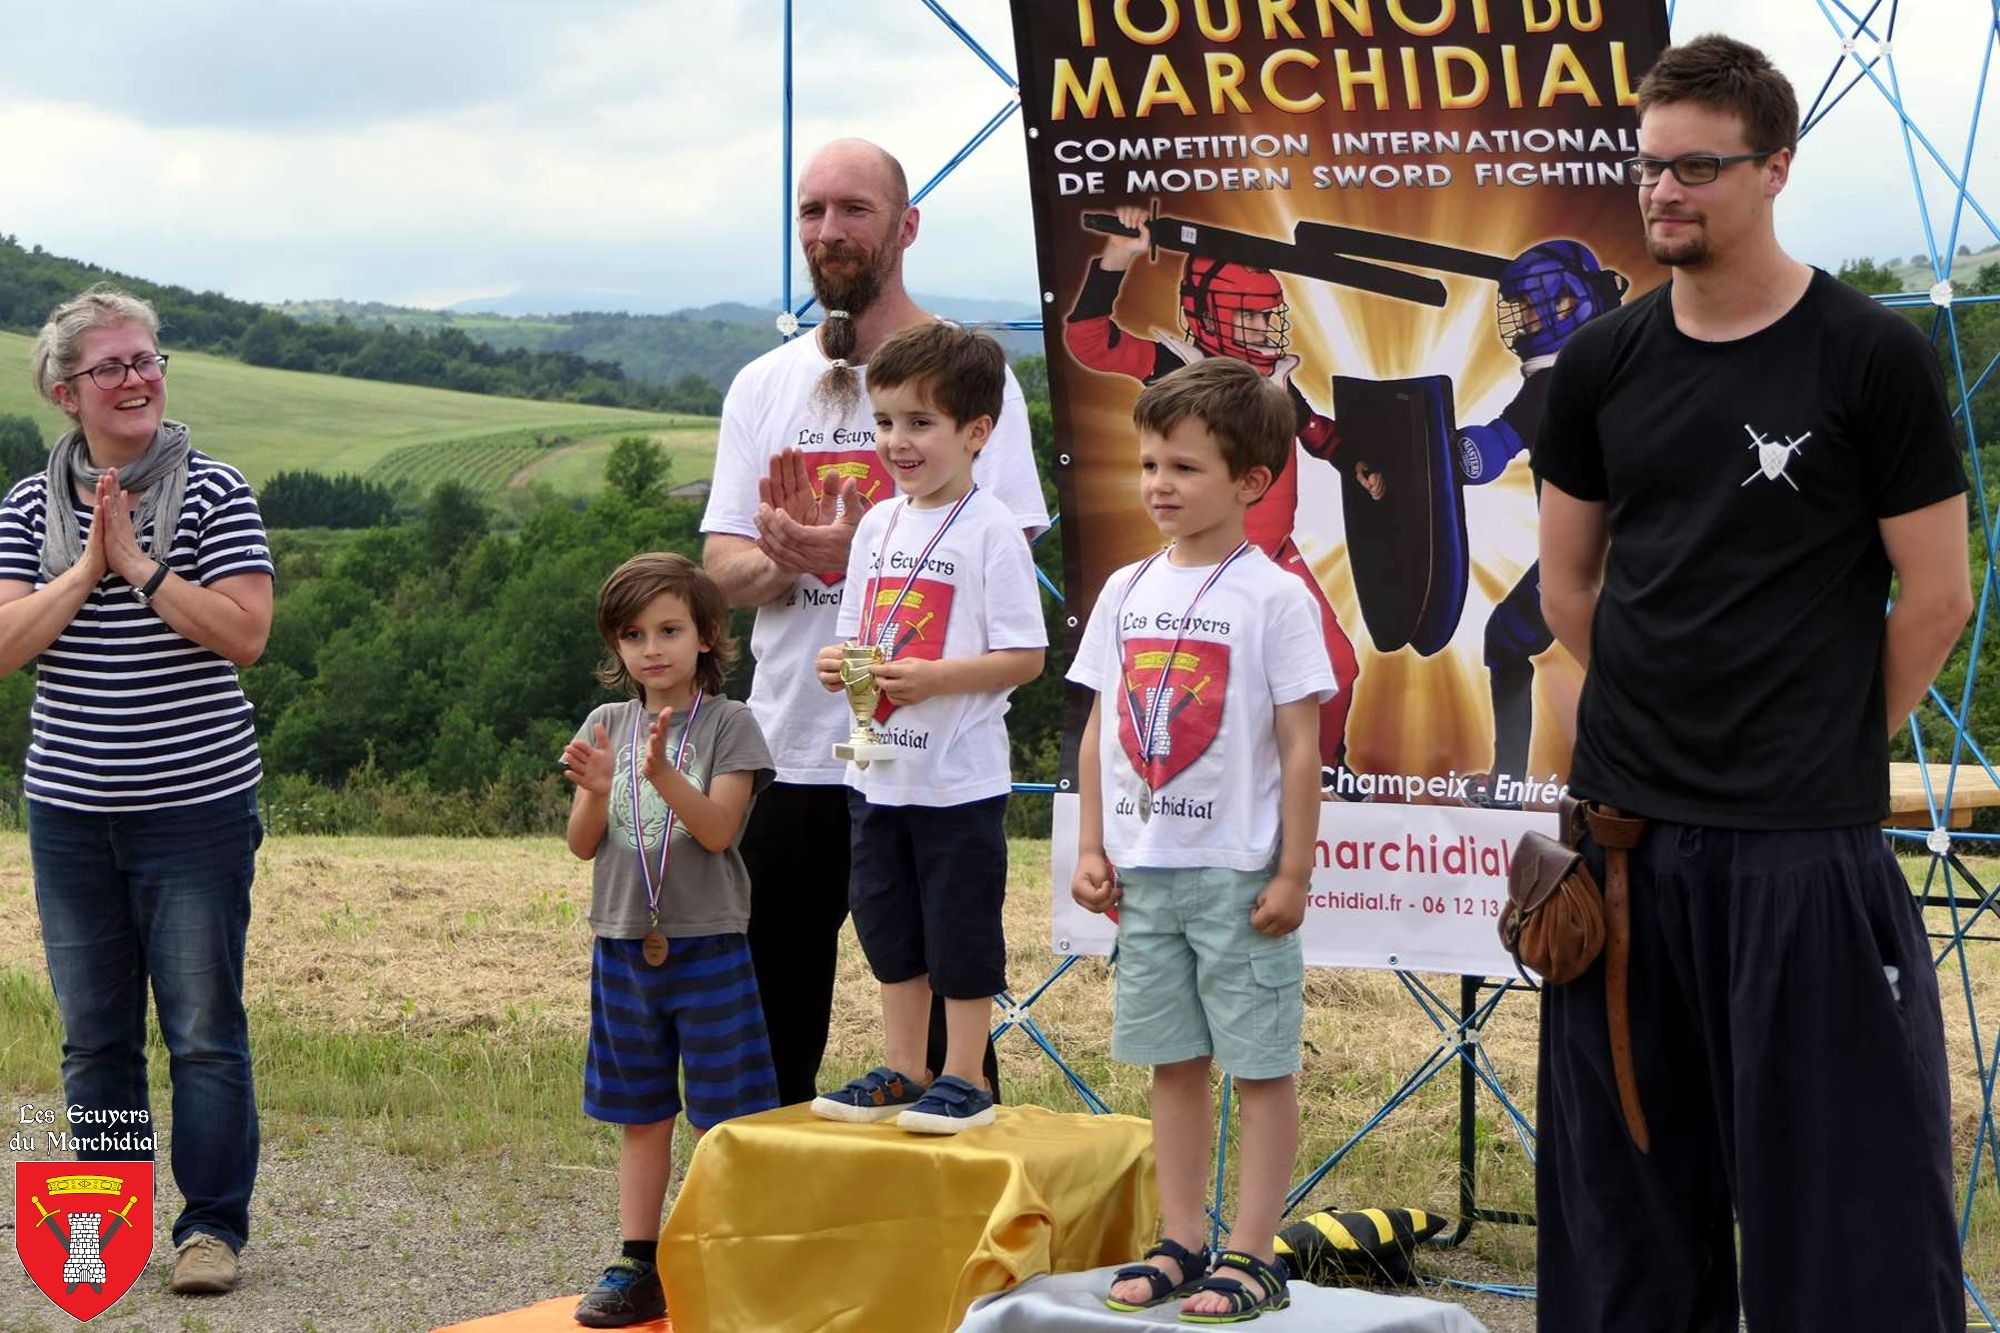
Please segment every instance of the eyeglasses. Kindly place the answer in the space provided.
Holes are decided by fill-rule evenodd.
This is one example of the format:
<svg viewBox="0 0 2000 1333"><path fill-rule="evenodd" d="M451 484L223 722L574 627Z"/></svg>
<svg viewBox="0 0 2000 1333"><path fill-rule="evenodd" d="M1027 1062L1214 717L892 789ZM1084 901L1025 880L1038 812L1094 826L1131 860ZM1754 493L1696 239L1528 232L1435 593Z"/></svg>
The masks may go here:
<svg viewBox="0 0 2000 1333"><path fill-rule="evenodd" d="M157 383L164 379L169 355L157 353L141 355L130 362L106 361L87 370L62 377L65 381L77 379L87 374L100 389L110 390L118 388L125 382L128 371L144 383Z"/></svg>
<svg viewBox="0 0 2000 1333"><path fill-rule="evenodd" d="M1634 185L1655 185L1668 171L1682 186L1701 186L1715 181L1724 167L1742 161L1761 161L1771 156L1771 151L1724 155L1697 153L1664 160L1644 157L1626 159L1620 163L1628 183Z"/></svg>

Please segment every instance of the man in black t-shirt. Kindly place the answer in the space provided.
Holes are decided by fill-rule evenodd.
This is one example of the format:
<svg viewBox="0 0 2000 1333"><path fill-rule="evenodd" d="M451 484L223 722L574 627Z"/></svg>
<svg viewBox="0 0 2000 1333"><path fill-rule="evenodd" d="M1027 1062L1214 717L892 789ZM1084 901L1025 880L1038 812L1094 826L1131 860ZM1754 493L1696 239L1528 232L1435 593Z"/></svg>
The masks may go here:
<svg viewBox="0 0 2000 1333"><path fill-rule="evenodd" d="M1586 668L1570 789L1650 823L1630 858L1629 1069L1642 1116L1624 1110L1602 961L1574 983L1544 988L1539 1089L1539 1321L1544 1330L1735 1331L1740 1283L1732 1216L1741 1229L1740 1302L1751 1328L1962 1329L1965 1309L1954 1220L1949 1099L1937 987L1920 914L1878 827L1887 810L1887 735L1918 703L1970 614L1965 488L1935 355L1914 326L1780 250L1771 215L1795 154L1798 108L1788 82L1753 48L1715 35L1667 50L1639 88L1639 157L1631 164L1653 259L1672 268L1672 281L1581 329L1559 353L1533 466L1541 483L1542 605L1551 628ZM1604 853L1585 843L1602 883Z"/></svg>

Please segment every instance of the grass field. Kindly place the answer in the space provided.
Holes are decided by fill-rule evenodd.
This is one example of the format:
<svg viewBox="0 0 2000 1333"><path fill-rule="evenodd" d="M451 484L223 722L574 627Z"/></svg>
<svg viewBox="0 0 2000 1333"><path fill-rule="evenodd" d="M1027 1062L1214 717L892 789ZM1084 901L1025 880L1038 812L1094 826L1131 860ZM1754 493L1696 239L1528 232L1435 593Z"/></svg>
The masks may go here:
<svg viewBox="0 0 2000 1333"><path fill-rule="evenodd" d="M2000 261L2000 246L1990 246L1971 255L1954 255L1949 274L1954 285L1962 290L1975 278L1981 268ZM1903 283L1902 291L1928 291L1935 280L1927 259L1919 265L1905 260L1891 262L1889 266Z"/></svg>
<svg viewBox="0 0 2000 1333"><path fill-rule="evenodd" d="M539 457L514 474L513 484L540 483L566 494L589 494L603 484L605 466L616 443L627 431L585 438ZM676 486L712 475L718 423L712 419L682 418L679 425L647 433L651 440L665 449L672 466L666 485Z"/></svg>
<svg viewBox="0 0 2000 1333"><path fill-rule="evenodd" d="M513 1162L598 1180L615 1161L615 1137L576 1111L589 983L588 872L554 840L302 839L267 840L260 859L247 971L259 1091L273 1137L335 1133L405 1157L416 1172L430 1162ZM1435 1032L1388 973L1314 970L1308 974L1302 1168L1323 1159L1383 1103L1435 1044ZM1397 1112L1354 1150L1311 1198L1313 1206L1413 1205L1449 1212L1456 1202L1456 1082L1446 1077ZM56 1022L41 961L25 837L0 834L0 1083L16 1095L47 1095L59 1086ZM1119 1110L1144 1114L1145 1073L1107 1060L1111 984L1104 964L1087 959L1047 993L1033 1014L1085 1080ZM1048 843L1012 843L1008 930L1011 976L1025 986L1049 972ZM879 1061L873 989L850 932L845 935L825 1082L838 1082ZM1481 1200L1489 1207L1532 1210L1532 1166L1493 1098L1481 1096L1477 1126ZM1459 1253L1425 1260L1432 1269L1493 1281L1532 1282L1532 1229L1481 1225ZM1533 999L1509 997L1488 1027L1485 1044L1511 1096L1532 1113L1535 1030ZM1943 976L1954 1082L1954 1132L1961 1175L1970 1156L1980 1103L1956 966ZM1081 1109L1052 1065L1016 1034L1001 1045L1009 1099ZM1967 1257L1987 1292L2000 1289L2000 1215L1989 1158ZM2000 1007L2000 948L1974 944L1971 985L1988 1035ZM164 1103L164 1053L152 1063L160 1102ZM2000 863L1974 864L1988 882Z"/></svg>
<svg viewBox="0 0 2000 1333"><path fill-rule="evenodd" d="M406 450L399 464L409 470L421 452L440 447L452 461L440 475L450 475L465 458L448 452L466 441L500 441L531 445L529 453L513 452L514 466L491 473L491 489L507 484L532 458L535 435L607 449L621 435L658 433L674 454L676 482L708 475L714 424L697 418L577 404L539 402L333 376L252 367L230 359L170 349L169 414L190 424L196 445L242 469L254 485L288 469L371 474ZM34 396L27 373L30 337L0 331L0 413L32 416L46 424L51 440L63 427L63 419Z"/></svg>

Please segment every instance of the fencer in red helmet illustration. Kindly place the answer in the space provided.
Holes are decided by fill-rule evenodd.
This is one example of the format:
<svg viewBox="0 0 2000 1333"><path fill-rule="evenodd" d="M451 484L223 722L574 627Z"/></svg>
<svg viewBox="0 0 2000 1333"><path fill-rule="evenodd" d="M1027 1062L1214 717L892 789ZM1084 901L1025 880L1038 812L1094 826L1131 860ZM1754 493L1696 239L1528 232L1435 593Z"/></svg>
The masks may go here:
<svg viewBox="0 0 2000 1333"><path fill-rule="evenodd" d="M1129 206L1117 210L1117 222L1132 235L1108 234L1101 254L1091 264L1065 322L1065 343L1075 360L1093 370L1124 375L1146 383L1207 357L1227 357L1247 363L1285 388L1296 408L1299 446L1316 458L1331 459L1339 445L1333 421L1313 408L1292 380L1301 360L1289 351L1289 308L1278 276L1264 268L1200 253L1187 255L1180 283L1181 329L1139 337L1115 322L1114 309L1127 270L1150 257L1147 209ZM1326 645L1339 689L1320 709L1320 748L1323 768L1337 772L1345 763L1345 731L1358 665L1354 647L1293 538L1299 496L1297 466L1285 468L1247 515L1246 534L1251 542L1302 581L1318 606Z"/></svg>

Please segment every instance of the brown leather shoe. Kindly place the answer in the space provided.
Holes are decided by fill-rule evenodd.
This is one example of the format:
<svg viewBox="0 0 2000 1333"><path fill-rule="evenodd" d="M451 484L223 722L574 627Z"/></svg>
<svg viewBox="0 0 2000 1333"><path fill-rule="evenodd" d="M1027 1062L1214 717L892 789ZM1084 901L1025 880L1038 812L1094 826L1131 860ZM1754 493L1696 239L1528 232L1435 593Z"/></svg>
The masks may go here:
<svg viewBox="0 0 2000 1333"><path fill-rule="evenodd" d="M221 1294L231 1290L238 1284L240 1269L236 1254L225 1241L209 1233L196 1232L177 1247L170 1287L173 1292L181 1294Z"/></svg>

